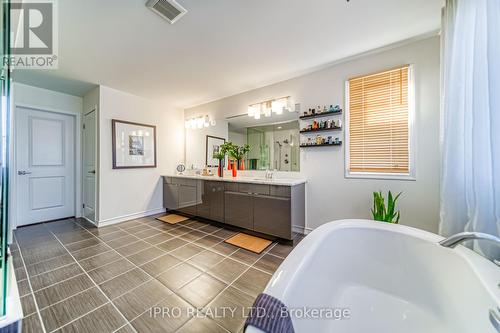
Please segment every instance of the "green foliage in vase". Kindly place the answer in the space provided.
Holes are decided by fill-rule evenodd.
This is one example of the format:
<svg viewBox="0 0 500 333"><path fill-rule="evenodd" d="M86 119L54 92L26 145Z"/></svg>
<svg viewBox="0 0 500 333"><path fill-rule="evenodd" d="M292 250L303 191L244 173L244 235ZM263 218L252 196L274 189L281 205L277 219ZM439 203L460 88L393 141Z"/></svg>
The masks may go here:
<svg viewBox="0 0 500 333"><path fill-rule="evenodd" d="M246 144L242 146L238 146L232 143L232 142L228 142L220 146L220 151L229 154L230 157L235 160L242 160L246 154L250 151L250 145Z"/></svg>
<svg viewBox="0 0 500 333"><path fill-rule="evenodd" d="M388 194L388 202L386 207L385 203L385 199L381 191L378 192L373 192L373 208L371 209L374 220L398 224L400 217L400 211L395 212L396 202L402 193L401 191L395 198L389 190Z"/></svg>

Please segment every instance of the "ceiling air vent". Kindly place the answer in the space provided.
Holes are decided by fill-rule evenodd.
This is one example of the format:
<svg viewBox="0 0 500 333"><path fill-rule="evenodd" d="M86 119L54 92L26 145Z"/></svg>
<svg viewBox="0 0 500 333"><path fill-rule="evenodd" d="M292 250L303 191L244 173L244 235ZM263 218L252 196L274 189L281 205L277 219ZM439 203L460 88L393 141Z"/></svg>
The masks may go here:
<svg viewBox="0 0 500 333"><path fill-rule="evenodd" d="M180 5L174 0L148 0L146 6L167 20L171 24L175 23L179 19L188 11Z"/></svg>

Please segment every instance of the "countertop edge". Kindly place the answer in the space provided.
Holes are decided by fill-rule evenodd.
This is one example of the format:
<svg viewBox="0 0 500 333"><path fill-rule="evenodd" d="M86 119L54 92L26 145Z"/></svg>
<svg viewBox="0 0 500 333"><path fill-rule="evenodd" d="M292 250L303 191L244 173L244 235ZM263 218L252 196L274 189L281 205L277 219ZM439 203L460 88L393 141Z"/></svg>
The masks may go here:
<svg viewBox="0 0 500 333"><path fill-rule="evenodd" d="M266 185L289 186L294 186L303 184L307 183L307 179L289 179L285 180L279 179L268 180L262 179L254 179L247 177L239 177L235 178L229 177L225 177L223 178L215 176L188 175L162 175L162 177L180 178L200 180L217 181L227 182L242 183L259 184Z"/></svg>

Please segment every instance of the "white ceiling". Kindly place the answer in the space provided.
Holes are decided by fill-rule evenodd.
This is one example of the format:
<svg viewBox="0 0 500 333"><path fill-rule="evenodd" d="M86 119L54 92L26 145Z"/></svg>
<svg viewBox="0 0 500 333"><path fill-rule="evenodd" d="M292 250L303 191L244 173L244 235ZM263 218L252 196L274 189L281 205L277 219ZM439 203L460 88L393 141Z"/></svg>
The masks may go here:
<svg viewBox="0 0 500 333"><path fill-rule="evenodd" d="M59 0L59 69L55 71L17 71L15 80L77 95L81 95L95 84L100 84L148 98L165 100L178 107L192 106L291 78L314 70L340 59L436 30L440 25L440 11L444 0L325 0L178 0L189 12L173 26L145 7L145 0Z"/></svg>

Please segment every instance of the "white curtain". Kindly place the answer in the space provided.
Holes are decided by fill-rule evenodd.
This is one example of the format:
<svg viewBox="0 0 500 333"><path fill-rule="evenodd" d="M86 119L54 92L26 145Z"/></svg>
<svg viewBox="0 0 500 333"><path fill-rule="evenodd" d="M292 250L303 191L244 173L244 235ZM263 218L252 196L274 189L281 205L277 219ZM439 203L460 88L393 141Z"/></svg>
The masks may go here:
<svg viewBox="0 0 500 333"><path fill-rule="evenodd" d="M499 236L500 232L500 0L447 0L443 12L442 51L443 108L442 121L442 156L440 234L447 236L464 231L474 231L483 232Z"/></svg>

